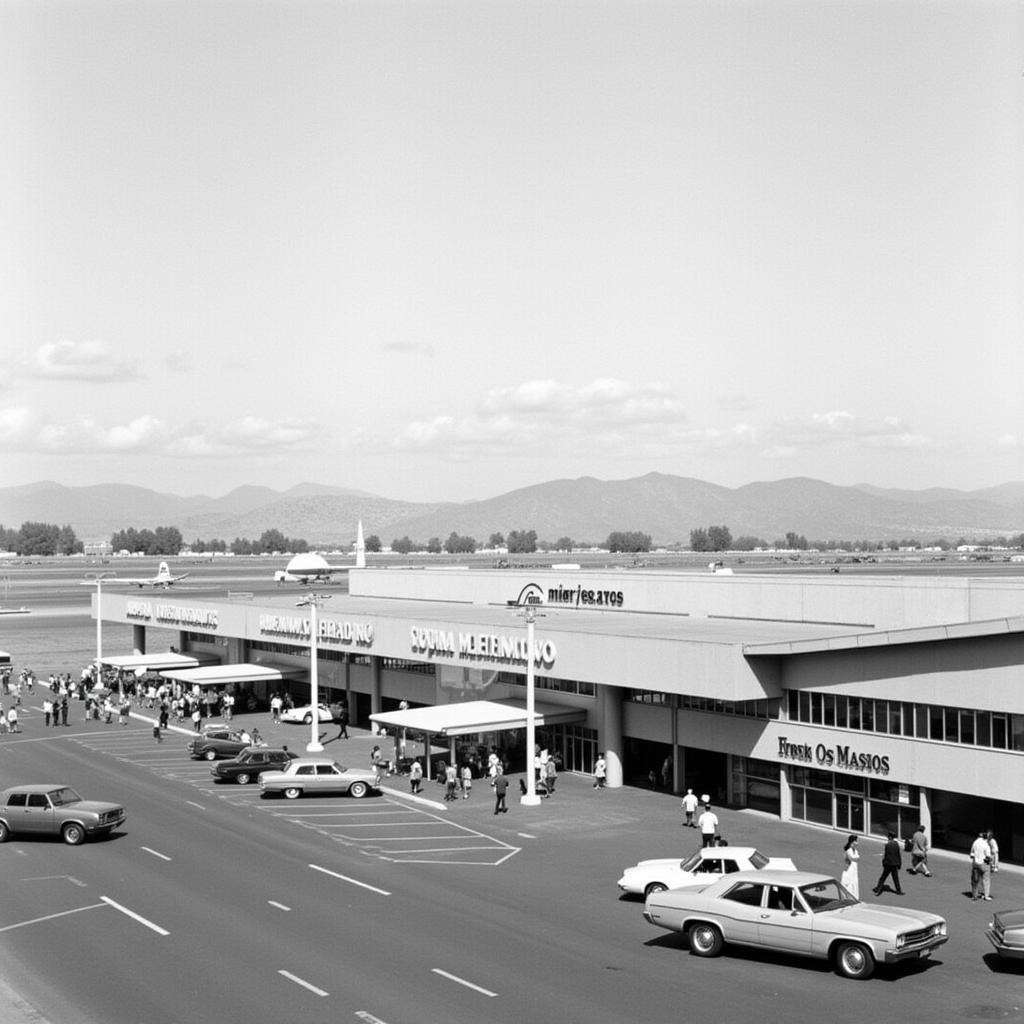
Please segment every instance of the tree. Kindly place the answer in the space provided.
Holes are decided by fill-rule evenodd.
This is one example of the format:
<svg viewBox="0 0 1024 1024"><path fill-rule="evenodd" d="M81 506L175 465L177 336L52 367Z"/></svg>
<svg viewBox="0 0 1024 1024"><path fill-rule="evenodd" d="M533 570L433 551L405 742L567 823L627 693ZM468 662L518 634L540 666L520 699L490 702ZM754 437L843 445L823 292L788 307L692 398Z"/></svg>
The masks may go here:
<svg viewBox="0 0 1024 1024"><path fill-rule="evenodd" d="M491 534L488 541L488 548L500 548L505 547L506 543L504 535L499 532Z"/></svg>
<svg viewBox="0 0 1024 1024"><path fill-rule="evenodd" d="M509 532L507 546L510 554L534 553L537 549L537 535L535 530L524 531L514 530Z"/></svg>
<svg viewBox="0 0 1024 1024"><path fill-rule="evenodd" d="M567 552L571 552L575 546L573 539L567 536L563 536L556 540L553 546L554 550Z"/></svg>
<svg viewBox="0 0 1024 1024"><path fill-rule="evenodd" d="M608 536L606 546L610 552L634 553L651 551L651 536L635 531L615 531Z"/></svg>
<svg viewBox="0 0 1024 1024"><path fill-rule="evenodd" d="M393 540L391 546L392 551L400 554L407 555L417 548L407 535L403 537Z"/></svg>
<svg viewBox="0 0 1024 1024"><path fill-rule="evenodd" d="M450 554L467 553L474 553L478 545L472 537L458 535L454 530L444 543L444 550Z"/></svg>
<svg viewBox="0 0 1024 1024"><path fill-rule="evenodd" d="M712 551L727 551L731 549L732 543L732 538L730 530L726 525L720 526L709 526L707 531L709 544Z"/></svg>
<svg viewBox="0 0 1024 1024"><path fill-rule="evenodd" d="M260 537L258 542L261 552L282 552L290 550L287 540L281 531L275 528L265 530Z"/></svg>
<svg viewBox="0 0 1024 1024"><path fill-rule="evenodd" d="M19 532L19 542L16 549L19 555L32 555L47 556L56 554L60 531L56 525L39 522L26 521L22 525Z"/></svg>
<svg viewBox="0 0 1024 1024"><path fill-rule="evenodd" d="M440 538L436 537L433 537L428 540L426 548L428 553L437 554L441 553L442 549Z"/></svg>
<svg viewBox="0 0 1024 1024"><path fill-rule="evenodd" d="M763 549L768 546L766 540L752 536L744 535L734 539L732 549L736 551L752 551L759 548Z"/></svg>
<svg viewBox="0 0 1024 1024"><path fill-rule="evenodd" d="M711 550L707 529L698 528L690 530L690 549L695 552L705 552Z"/></svg>
<svg viewBox="0 0 1024 1024"><path fill-rule="evenodd" d="M84 552L84 546L82 542L78 540L73 529L70 525L66 524L59 529L57 541L57 552L64 555L70 555Z"/></svg>
<svg viewBox="0 0 1024 1024"><path fill-rule="evenodd" d="M380 552L382 549L382 545L380 537L376 534L372 534L364 540L364 550L367 552Z"/></svg>

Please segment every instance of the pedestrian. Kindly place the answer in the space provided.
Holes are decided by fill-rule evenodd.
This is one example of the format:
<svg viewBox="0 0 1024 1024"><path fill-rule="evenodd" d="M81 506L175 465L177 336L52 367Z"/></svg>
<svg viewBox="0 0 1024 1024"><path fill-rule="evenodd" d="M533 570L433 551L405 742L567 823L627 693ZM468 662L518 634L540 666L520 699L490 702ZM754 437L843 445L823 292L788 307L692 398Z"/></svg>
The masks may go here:
<svg viewBox="0 0 1024 1024"><path fill-rule="evenodd" d="M384 765L379 745L374 745L370 757L372 770L375 772L375 786L379 786L383 777Z"/></svg>
<svg viewBox="0 0 1024 1024"><path fill-rule="evenodd" d="M154 725L152 730L153 736L157 743L162 743L163 739L161 730L159 722Z"/></svg>
<svg viewBox="0 0 1024 1024"><path fill-rule="evenodd" d="M992 899L990 891L991 881L991 848L985 831L980 831L972 846L969 854L971 863L971 891L972 899L990 901Z"/></svg>
<svg viewBox="0 0 1024 1024"><path fill-rule="evenodd" d="M51 718L53 711L53 702L49 699L44 699L42 704L44 715L44 722L45 726L49 727L51 723Z"/></svg>
<svg viewBox="0 0 1024 1024"><path fill-rule="evenodd" d="M19 724L17 706L12 704L7 713L7 719L9 731L12 733L20 733L21 731Z"/></svg>
<svg viewBox="0 0 1024 1024"><path fill-rule="evenodd" d="M169 725L169 707L166 701L161 704L158 719L159 725L162 730L166 730Z"/></svg>
<svg viewBox="0 0 1024 1024"><path fill-rule="evenodd" d="M548 759L546 767L546 784L547 792L550 797L554 792L557 779L557 766L555 758L552 757Z"/></svg>
<svg viewBox="0 0 1024 1024"><path fill-rule="evenodd" d="M251 746L264 746L266 745L258 729L254 726L251 737Z"/></svg>
<svg viewBox="0 0 1024 1024"><path fill-rule="evenodd" d="M131 705L129 700L126 695L119 704L119 721L122 726L126 726L128 723Z"/></svg>
<svg viewBox="0 0 1024 1024"><path fill-rule="evenodd" d="M508 778L503 774L497 774L494 778L493 784L495 789L496 799L494 814L507 813L506 796L508 785Z"/></svg>
<svg viewBox="0 0 1024 1024"><path fill-rule="evenodd" d="M413 761L410 770L410 785L412 794L419 794L422 788L423 768L418 758Z"/></svg>
<svg viewBox="0 0 1024 1024"><path fill-rule="evenodd" d="M684 827L696 827L694 816L699 805L698 799L691 788L688 788L686 794L682 799L682 806L685 816Z"/></svg>
<svg viewBox="0 0 1024 1024"><path fill-rule="evenodd" d="M999 846L995 835L993 831L989 830L986 835L987 840L990 848L991 863L990 867L992 873L998 872L999 862Z"/></svg>
<svg viewBox="0 0 1024 1024"><path fill-rule="evenodd" d="M331 705L332 715L335 723L339 728L339 732L336 739L348 739L349 735L347 729L348 714L347 705L340 702L336 702Z"/></svg>
<svg viewBox="0 0 1024 1024"><path fill-rule="evenodd" d="M902 866L902 856L899 843L894 832L889 831L887 839L882 856L882 871L873 891L876 896L881 895L886 878L891 878L897 895L903 895L899 873Z"/></svg>
<svg viewBox="0 0 1024 1024"><path fill-rule="evenodd" d="M453 762L452 764L447 765L445 772L445 795L444 799L447 801L453 801L457 799L456 794L456 789L458 778L458 774L456 766Z"/></svg>
<svg viewBox="0 0 1024 1024"><path fill-rule="evenodd" d="M598 789L604 789L606 781L607 767L603 752L599 752L594 767L594 783L593 788Z"/></svg>
<svg viewBox="0 0 1024 1024"><path fill-rule="evenodd" d="M661 769L661 782L663 788L668 789L672 780L672 772L673 762L671 754L664 759Z"/></svg>
<svg viewBox="0 0 1024 1024"><path fill-rule="evenodd" d="M271 697L270 706L273 726L280 724L280 717L282 706L282 699L280 694L275 692Z"/></svg>
<svg viewBox="0 0 1024 1024"><path fill-rule="evenodd" d="M193 706L190 718L193 724L193 728L194 732L199 733L201 730L201 712L198 703Z"/></svg>
<svg viewBox="0 0 1024 1024"><path fill-rule="evenodd" d="M468 763L465 763L461 771L461 779L462 797L464 800L469 798L472 787L472 778L473 776L472 769Z"/></svg>
<svg viewBox="0 0 1024 1024"><path fill-rule="evenodd" d="M702 838L702 847L710 847L714 845L719 822L717 816L713 813L710 803L706 803L703 811L698 819L698 826L700 830Z"/></svg>
<svg viewBox="0 0 1024 1024"><path fill-rule="evenodd" d="M648 779L649 787L653 790L657 789L657 776L655 771L652 767L648 774Z"/></svg>
<svg viewBox="0 0 1024 1024"><path fill-rule="evenodd" d="M909 874L922 874L927 877L931 877L928 861L929 841L923 824L919 824L911 840L910 848L912 864L908 869Z"/></svg>
<svg viewBox="0 0 1024 1024"><path fill-rule="evenodd" d="M61 695L60 708L61 726L68 727L69 703L67 693L65 692Z"/></svg>
<svg viewBox="0 0 1024 1024"><path fill-rule="evenodd" d="M843 848L843 858L844 866L840 880L841 884L855 897L859 899L859 870L858 863L859 859L858 836L851 834Z"/></svg>

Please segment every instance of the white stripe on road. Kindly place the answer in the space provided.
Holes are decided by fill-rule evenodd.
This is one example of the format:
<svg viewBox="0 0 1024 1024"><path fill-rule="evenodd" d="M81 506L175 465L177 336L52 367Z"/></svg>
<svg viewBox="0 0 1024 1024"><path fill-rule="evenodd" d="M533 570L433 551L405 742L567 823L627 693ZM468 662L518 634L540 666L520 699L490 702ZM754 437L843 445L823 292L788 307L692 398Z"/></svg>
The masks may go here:
<svg viewBox="0 0 1024 1024"><path fill-rule="evenodd" d="M432 968L432 972L483 994L489 997L496 997L497 993L491 991L483 988L457 976L438 968Z"/></svg>
<svg viewBox="0 0 1024 1024"><path fill-rule="evenodd" d="M207 809L202 805L198 803L188 800L184 802L201 810Z"/></svg>
<svg viewBox="0 0 1024 1024"><path fill-rule="evenodd" d="M267 900L268 904L277 908L284 911L290 911L291 908L283 904L273 900Z"/></svg>
<svg viewBox="0 0 1024 1024"><path fill-rule="evenodd" d="M171 858L148 847L144 846L139 848L165 861L170 862Z"/></svg>
<svg viewBox="0 0 1024 1024"><path fill-rule="evenodd" d="M391 896L390 892L327 869L314 864L307 865L312 869L355 885L386 896Z"/></svg>
<svg viewBox="0 0 1024 1024"><path fill-rule="evenodd" d="M105 896L100 899L110 906L161 935L165 936L170 934L168 931L162 928Z"/></svg>
<svg viewBox="0 0 1024 1024"><path fill-rule="evenodd" d="M40 923L83 911L100 908L104 907L104 903L99 903L45 916L11 925L0 927L0 933L5 932L30 925Z"/></svg>
<svg viewBox="0 0 1024 1024"><path fill-rule="evenodd" d="M325 991L318 988L310 983L283 969L278 971L279 974L319 996L324 997L329 994Z"/></svg>

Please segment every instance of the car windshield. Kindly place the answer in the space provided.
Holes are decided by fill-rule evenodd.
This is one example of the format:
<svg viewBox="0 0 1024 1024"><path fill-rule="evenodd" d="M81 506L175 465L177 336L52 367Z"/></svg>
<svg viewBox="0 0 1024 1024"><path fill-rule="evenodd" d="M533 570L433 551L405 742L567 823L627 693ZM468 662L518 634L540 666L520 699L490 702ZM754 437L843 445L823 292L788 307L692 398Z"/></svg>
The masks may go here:
<svg viewBox="0 0 1024 1024"><path fill-rule="evenodd" d="M817 882L799 887L800 891L809 909L814 913L818 913L856 904L858 900L835 879L824 879Z"/></svg>
<svg viewBox="0 0 1024 1024"><path fill-rule="evenodd" d="M78 793L69 787L62 787L62 788L50 791L48 795L53 806L60 806L80 801L82 799Z"/></svg>

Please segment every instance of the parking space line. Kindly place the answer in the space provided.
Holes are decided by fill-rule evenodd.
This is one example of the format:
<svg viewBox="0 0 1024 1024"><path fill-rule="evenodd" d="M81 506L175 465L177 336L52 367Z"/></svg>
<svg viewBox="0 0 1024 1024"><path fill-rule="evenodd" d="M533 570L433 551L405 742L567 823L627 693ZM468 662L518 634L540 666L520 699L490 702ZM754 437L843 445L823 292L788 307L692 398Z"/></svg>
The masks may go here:
<svg viewBox="0 0 1024 1024"><path fill-rule="evenodd" d="M286 970L281 969L277 972L282 976L321 997L326 997L329 993L315 986L310 983Z"/></svg>
<svg viewBox="0 0 1024 1024"><path fill-rule="evenodd" d="M6 926L0 927L0 933L9 931L35 924L40 923L88 910L101 908L105 905L102 903L98 903L52 914Z"/></svg>
<svg viewBox="0 0 1024 1024"><path fill-rule="evenodd" d="M497 993L484 988L439 968L432 968L432 972L489 997L496 997Z"/></svg>
<svg viewBox="0 0 1024 1024"><path fill-rule="evenodd" d="M170 862L172 858L146 846L143 846L139 848L165 861Z"/></svg>
<svg viewBox="0 0 1024 1024"><path fill-rule="evenodd" d="M138 914L119 904L107 897L103 896L100 898L105 903L141 924L163 936L169 935L169 932L154 923L149 921Z"/></svg>
<svg viewBox="0 0 1024 1024"><path fill-rule="evenodd" d="M355 885L369 890L385 896L391 896L390 892L327 869L314 864L307 865L312 869Z"/></svg>

